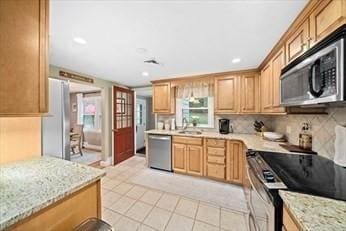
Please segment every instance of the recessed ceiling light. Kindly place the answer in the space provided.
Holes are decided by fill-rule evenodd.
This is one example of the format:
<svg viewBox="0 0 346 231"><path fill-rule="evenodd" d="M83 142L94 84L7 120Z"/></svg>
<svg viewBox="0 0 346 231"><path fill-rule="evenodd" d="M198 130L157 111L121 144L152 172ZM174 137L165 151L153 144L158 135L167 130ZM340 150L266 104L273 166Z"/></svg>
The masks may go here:
<svg viewBox="0 0 346 231"><path fill-rule="evenodd" d="M146 53L147 51L147 49L143 48L137 48L136 51L137 53L142 54Z"/></svg>
<svg viewBox="0 0 346 231"><path fill-rule="evenodd" d="M144 71L143 73L142 71L142 76L149 76L149 73Z"/></svg>
<svg viewBox="0 0 346 231"><path fill-rule="evenodd" d="M74 37L73 41L74 39L74 43L75 42L79 44L82 44L83 45L87 43L86 40L80 37Z"/></svg>
<svg viewBox="0 0 346 231"><path fill-rule="evenodd" d="M239 58L234 58L232 61L232 63L238 63L242 60Z"/></svg>

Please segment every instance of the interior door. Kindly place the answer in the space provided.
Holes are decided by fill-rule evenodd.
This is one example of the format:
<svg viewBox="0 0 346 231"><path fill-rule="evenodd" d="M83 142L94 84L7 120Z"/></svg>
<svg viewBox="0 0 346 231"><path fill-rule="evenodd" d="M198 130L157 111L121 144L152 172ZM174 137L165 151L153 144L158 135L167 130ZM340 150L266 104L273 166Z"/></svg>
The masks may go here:
<svg viewBox="0 0 346 231"><path fill-rule="evenodd" d="M136 148L137 150L143 148L145 145L144 131L146 130L146 100L144 99L137 98L136 101Z"/></svg>
<svg viewBox="0 0 346 231"><path fill-rule="evenodd" d="M132 90L127 89L114 86L113 89L113 146L114 150L113 154L114 164L117 164L125 160L134 155L134 112L134 97L133 99L134 94Z"/></svg>

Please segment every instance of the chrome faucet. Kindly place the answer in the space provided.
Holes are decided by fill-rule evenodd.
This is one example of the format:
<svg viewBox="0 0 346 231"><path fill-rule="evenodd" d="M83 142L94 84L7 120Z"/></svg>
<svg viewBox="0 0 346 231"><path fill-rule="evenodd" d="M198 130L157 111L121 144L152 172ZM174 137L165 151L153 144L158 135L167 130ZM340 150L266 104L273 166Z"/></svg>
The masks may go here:
<svg viewBox="0 0 346 231"><path fill-rule="evenodd" d="M184 118L183 116L182 122L183 130L186 130L188 125L188 121L185 116Z"/></svg>

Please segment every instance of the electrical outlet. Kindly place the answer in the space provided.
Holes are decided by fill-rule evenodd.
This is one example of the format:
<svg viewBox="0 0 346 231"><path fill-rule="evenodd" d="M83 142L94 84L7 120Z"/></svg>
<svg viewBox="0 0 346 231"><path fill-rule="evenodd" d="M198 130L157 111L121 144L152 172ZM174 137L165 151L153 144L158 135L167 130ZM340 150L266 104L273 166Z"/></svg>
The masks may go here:
<svg viewBox="0 0 346 231"><path fill-rule="evenodd" d="M286 133L290 134L291 132L291 126L287 126L286 129Z"/></svg>

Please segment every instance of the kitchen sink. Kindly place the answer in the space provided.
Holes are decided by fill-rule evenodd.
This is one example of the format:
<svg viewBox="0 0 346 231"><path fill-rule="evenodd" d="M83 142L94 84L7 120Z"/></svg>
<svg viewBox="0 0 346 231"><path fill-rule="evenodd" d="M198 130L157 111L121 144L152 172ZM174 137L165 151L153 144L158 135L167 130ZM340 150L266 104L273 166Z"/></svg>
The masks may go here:
<svg viewBox="0 0 346 231"><path fill-rule="evenodd" d="M192 131L184 130L182 131L177 132L180 134L186 134L195 135L199 135L203 133L200 131Z"/></svg>

